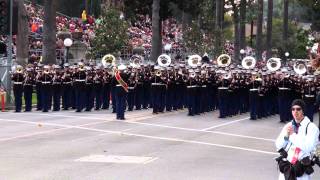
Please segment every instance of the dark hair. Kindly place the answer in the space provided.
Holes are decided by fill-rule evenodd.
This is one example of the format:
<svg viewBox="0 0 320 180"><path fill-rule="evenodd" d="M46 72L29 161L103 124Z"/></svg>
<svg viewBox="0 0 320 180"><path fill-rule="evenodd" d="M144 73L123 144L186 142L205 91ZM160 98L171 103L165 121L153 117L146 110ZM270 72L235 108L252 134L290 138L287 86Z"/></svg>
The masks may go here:
<svg viewBox="0 0 320 180"><path fill-rule="evenodd" d="M305 107L305 102L301 99L296 99L292 102L291 107L296 105L301 107L303 112Z"/></svg>

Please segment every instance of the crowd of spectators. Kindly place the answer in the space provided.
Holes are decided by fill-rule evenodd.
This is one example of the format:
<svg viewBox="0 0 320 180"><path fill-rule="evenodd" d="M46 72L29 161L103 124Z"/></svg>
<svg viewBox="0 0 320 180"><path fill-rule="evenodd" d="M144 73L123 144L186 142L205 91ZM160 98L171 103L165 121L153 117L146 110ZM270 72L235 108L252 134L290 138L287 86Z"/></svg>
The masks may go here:
<svg viewBox="0 0 320 180"><path fill-rule="evenodd" d="M82 32L82 36L81 41L90 47L90 41L95 37L94 29L99 20L92 16L87 15L83 11L81 18L75 17L70 17L58 14L56 17L56 22L57 32L62 31L67 31L71 33L78 32ZM31 3L25 5L29 19L30 36L29 37L29 52L30 61L36 61L40 59L43 44L42 40L43 30L43 22L44 12L42 7L41 7ZM152 43L152 21L149 15L138 15L136 19L130 23L128 30L129 38L129 49L137 47L145 47L145 54L150 54ZM182 25L176 22L175 18L169 18L161 22L161 27L162 43L165 51L175 51L179 53L183 53ZM64 50L63 39L60 39L57 35L56 43L57 57L63 58ZM234 53L234 44L228 41L224 45L225 54L226 53L232 56ZM251 48L246 46L244 57L249 55L254 56L256 52ZM14 44L13 53L15 54L16 50L15 46L16 38L14 35L13 40L13 46ZM5 37L1 36L1 41L5 41Z"/></svg>
<svg viewBox="0 0 320 180"><path fill-rule="evenodd" d="M129 34L130 41L129 42L129 46L134 47L143 47L146 49L151 49L152 42L152 25L151 18L147 15L138 15L136 21L132 22L128 30ZM178 49L182 47L182 29L181 25L177 23L175 19L171 18L168 19L163 21L162 22L161 28L162 41L163 47L167 49L165 50L172 49Z"/></svg>

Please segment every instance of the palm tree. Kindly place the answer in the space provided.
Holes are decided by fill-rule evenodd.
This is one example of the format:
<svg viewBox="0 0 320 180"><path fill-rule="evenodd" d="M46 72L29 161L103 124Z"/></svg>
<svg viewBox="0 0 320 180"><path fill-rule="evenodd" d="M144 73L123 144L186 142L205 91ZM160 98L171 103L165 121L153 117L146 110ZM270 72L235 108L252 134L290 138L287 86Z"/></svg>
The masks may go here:
<svg viewBox="0 0 320 180"><path fill-rule="evenodd" d="M284 0L284 7L283 22L283 52L286 52L287 51L287 47L288 33L288 10L289 2L288 0ZM286 59L285 60L286 62Z"/></svg>
<svg viewBox="0 0 320 180"><path fill-rule="evenodd" d="M257 27L256 44L256 56L257 60L262 60L262 33L263 17L263 0L258 0L258 12L257 23Z"/></svg>
<svg viewBox="0 0 320 180"><path fill-rule="evenodd" d="M271 53L272 45L272 27L273 11L273 0L268 0L268 6L267 23L267 40L266 44L267 58L268 60L272 55L272 51Z"/></svg>
<svg viewBox="0 0 320 180"><path fill-rule="evenodd" d="M56 11L57 1L47 0L45 0L44 5L44 16L43 35L43 54L42 52L43 59L43 63L46 64L55 64L56 62Z"/></svg>
<svg viewBox="0 0 320 180"><path fill-rule="evenodd" d="M234 28L234 60L235 62L239 62L240 56L240 36L239 19L239 12L238 5L232 0L231 3L231 4L233 8L233 12Z"/></svg>
<svg viewBox="0 0 320 180"><path fill-rule="evenodd" d="M222 21L223 11L222 4L223 4L222 0L215 0L216 4L215 5L216 10L215 11L215 30L216 34L215 47L215 54L214 52L215 57L219 56L219 54L221 54L222 35Z"/></svg>
<svg viewBox="0 0 320 180"><path fill-rule="evenodd" d="M159 11L160 13L160 1L162 0L153 0L152 9L152 44L151 57L151 61L156 61L158 56L161 54L162 45L162 41L160 29L161 29L160 16Z"/></svg>
<svg viewBox="0 0 320 180"><path fill-rule="evenodd" d="M17 60L18 64L25 65L28 61L28 56L29 48L28 44L29 44L28 38L29 32L29 28L25 28L28 27L28 18L26 9L24 5L24 1L16 0L15 1L16 5L17 3L18 9L18 24L17 43Z"/></svg>
<svg viewBox="0 0 320 180"><path fill-rule="evenodd" d="M246 9L247 1L245 0L241 0L240 3L240 49L245 49L246 45Z"/></svg>

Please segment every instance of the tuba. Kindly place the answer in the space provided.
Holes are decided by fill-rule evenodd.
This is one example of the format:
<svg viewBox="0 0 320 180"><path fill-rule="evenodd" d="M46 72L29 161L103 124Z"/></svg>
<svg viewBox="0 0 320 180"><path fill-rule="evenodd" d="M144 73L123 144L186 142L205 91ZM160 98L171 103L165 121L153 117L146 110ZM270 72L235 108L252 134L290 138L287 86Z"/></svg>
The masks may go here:
<svg viewBox="0 0 320 180"><path fill-rule="evenodd" d="M132 68L136 68L140 67L141 63L142 65L143 57L139 55L133 55L130 59L130 66L134 67Z"/></svg>
<svg viewBox="0 0 320 180"><path fill-rule="evenodd" d="M226 67L230 65L231 63L231 57L227 54L221 54L217 59L217 63L219 67Z"/></svg>
<svg viewBox="0 0 320 180"><path fill-rule="evenodd" d="M267 63L267 67L269 71L278 71L276 70L280 69L281 65L281 59L279 58L271 58L269 59L268 59Z"/></svg>
<svg viewBox="0 0 320 180"><path fill-rule="evenodd" d="M305 74L307 72L307 68L306 64L302 61L296 61L294 64L293 68L296 73L300 75Z"/></svg>
<svg viewBox="0 0 320 180"><path fill-rule="evenodd" d="M171 60L170 56L167 55L167 54L163 54L159 56L157 60L158 64L162 67L167 67L171 64Z"/></svg>
<svg viewBox="0 0 320 180"><path fill-rule="evenodd" d="M250 56L247 56L243 58L242 62L242 66L246 69L253 69L255 67L256 63L256 59L254 57Z"/></svg>
<svg viewBox="0 0 320 180"><path fill-rule="evenodd" d="M202 57L196 54L194 55L189 56L188 61L188 65L192 67L193 68L198 67L196 66L201 65L201 63Z"/></svg>
<svg viewBox="0 0 320 180"><path fill-rule="evenodd" d="M115 65L115 61L116 59L113 55L109 54L108 54L104 56L101 61L102 65L106 68L112 65L113 66Z"/></svg>

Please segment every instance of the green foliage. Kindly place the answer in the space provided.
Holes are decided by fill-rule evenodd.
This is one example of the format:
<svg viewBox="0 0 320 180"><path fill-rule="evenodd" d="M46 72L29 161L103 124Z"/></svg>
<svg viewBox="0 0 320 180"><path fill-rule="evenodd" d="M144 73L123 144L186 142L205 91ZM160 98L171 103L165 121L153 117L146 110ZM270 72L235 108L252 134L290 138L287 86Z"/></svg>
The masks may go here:
<svg viewBox="0 0 320 180"><path fill-rule="evenodd" d="M121 20L119 19L120 15L120 12L114 9L107 9L109 10L104 10L102 13L101 20L101 24L95 28L95 31L96 35L92 42L92 45L91 54L95 57L102 55L102 56L109 53L114 54L118 54L118 53L122 48L128 44L128 40L129 38L127 32L128 25L126 21L125 20Z"/></svg>
<svg viewBox="0 0 320 180"><path fill-rule="evenodd" d="M213 44L214 34L212 33L206 33L208 34L201 32L201 31L199 27L195 21L192 21L192 23L188 28L187 26L186 30L183 35L184 46L188 49L187 52L191 52L199 54L203 54L206 52L209 54L213 54Z"/></svg>
<svg viewBox="0 0 320 180"><path fill-rule="evenodd" d="M288 39L287 44L291 59L292 58L306 58L307 53L306 48L306 47L308 43L308 32L302 29L299 29L297 25L296 25L291 22L289 24ZM273 48L278 49L279 55L283 57L284 53L282 37L283 28L281 19L273 19L272 39L273 47Z"/></svg>

